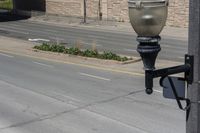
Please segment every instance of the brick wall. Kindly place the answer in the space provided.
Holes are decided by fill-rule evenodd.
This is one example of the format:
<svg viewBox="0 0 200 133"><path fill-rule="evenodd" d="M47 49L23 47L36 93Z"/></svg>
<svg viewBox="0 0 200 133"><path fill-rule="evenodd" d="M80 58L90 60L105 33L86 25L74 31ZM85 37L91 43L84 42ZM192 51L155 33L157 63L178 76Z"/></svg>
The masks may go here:
<svg viewBox="0 0 200 133"><path fill-rule="evenodd" d="M167 25L171 26L182 27L188 27L189 20L188 16L189 18L189 0L170 0L169 6L169 10L168 17Z"/></svg>
<svg viewBox="0 0 200 133"><path fill-rule="evenodd" d="M107 13L108 19L111 19L119 21L129 21L128 12L128 5L127 0L108 0L108 7L107 11L108 9L108 15Z"/></svg>
<svg viewBox="0 0 200 133"><path fill-rule="evenodd" d="M83 0L47 0L46 3L46 13L52 14L56 14L70 16L81 16L82 12L82 8L83 4L82 6L83 3L81 1Z"/></svg>
<svg viewBox="0 0 200 133"><path fill-rule="evenodd" d="M55 14L59 14L69 16L83 16L83 0L47 0L46 3L47 7L46 8L46 12L48 13ZM103 14L103 18L105 19L119 21L125 22L129 22L128 11L128 5L127 0L101 0L101 10ZM169 13L168 18L167 25L171 26L180 27L187 27L188 25L188 19L189 1L187 0L170 0L169 9ZM98 17L99 9L98 5L99 1L100 0L87 0L87 16L89 17L96 18Z"/></svg>
<svg viewBox="0 0 200 133"><path fill-rule="evenodd" d="M87 16L90 17L97 18L98 17L99 9L99 0L87 0Z"/></svg>

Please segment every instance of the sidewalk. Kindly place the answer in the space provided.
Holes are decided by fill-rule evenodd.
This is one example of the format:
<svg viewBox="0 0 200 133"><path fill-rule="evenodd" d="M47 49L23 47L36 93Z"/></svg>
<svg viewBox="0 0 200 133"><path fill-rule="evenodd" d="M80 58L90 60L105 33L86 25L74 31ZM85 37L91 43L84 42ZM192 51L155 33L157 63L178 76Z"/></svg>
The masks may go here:
<svg viewBox="0 0 200 133"><path fill-rule="evenodd" d="M37 45L37 43L34 43L17 39L0 36L0 52L2 53L14 55L19 56L24 56L32 58L35 58L43 60L51 61L59 63L63 63L68 64L85 67L89 68L102 70L127 74L138 76L142 76L144 72L143 69L143 65L141 61L128 64L122 64L116 61L106 60L95 59L93 58L80 57L69 55L56 53L48 52L35 51L33 48L34 45ZM157 63L157 68L161 68L171 66L178 65L182 63L177 62L162 60L158 60ZM134 60L138 60L137 58Z"/></svg>
<svg viewBox="0 0 200 133"><path fill-rule="evenodd" d="M29 19L29 21L34 21L43 23L52 24L59 26L65 26L82 27L86 27L100 30L104 30L109 31L107 30L113 31L117 31L119 32L136 34L132 28L131 24L126 22L107 21L106 20L100 21L96 19L87 19L87 23L85 24L82 23L83 19L82 18L74 17L59 16L53 15L43 15L41 16L35 16ZM170 38L181 40L187 40L188 38L188 29L186 28L181 28L165 26L162 32L161 31L161 36L165 37Z"/></svg>

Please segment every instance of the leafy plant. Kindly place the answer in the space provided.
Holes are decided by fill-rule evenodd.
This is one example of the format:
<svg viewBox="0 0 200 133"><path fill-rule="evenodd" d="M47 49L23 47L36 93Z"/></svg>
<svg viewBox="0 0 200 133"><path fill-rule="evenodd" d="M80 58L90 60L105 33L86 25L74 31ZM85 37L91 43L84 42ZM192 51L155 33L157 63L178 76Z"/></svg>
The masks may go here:
<svg viewBox="0 0 200 133"><path fill-rule="evenodd" d="M45 51L51 51L50 45L46 43L41 44L43 45L38 46L34 46L35 49L37 49Z"/></svg>
<svg viewBox="0 0 200 133"><path fill-rule="evenodd" d="M110 52L105 52L104 50L104 52L100 54L96 49L90 50L89 49L83 50L78 49L80 48L74 47L66 48L66 47L62 45L58 45L53 43L43 43L43 44L38 46L34 46L34 50L35 49L46 51L49 51L61 53L74 55L78 55L88 57L103 59L111 60L124 61L131 60L131 58L123 57L120 56L114 53Z"/></svg>
<svg viewBox="0 0 200 133"><path fill-rule="evenodd" d="M111 52L107 52L103 51L105 52L102 54L103 59L108 59L111 60L109 59L119 60L120 58L121 57Z"/></svg>
<svg viewBox="0 0 200 133"><path fill-rule="evenodd" d="M72 47L68 49L68 54L77 55L81 54L81 52L78 48L74 47Z"/></svg>
<svg viewBox="0 0 200 133"><path fill-rule="evenodd" d="M50 45L50 48L52 52L56 52L63 53L65 50L65 46L53 44L54 45Z"/></svg>
<svg viewBox="0 0 200 133"><path fill-rule="evenodd" d="M83 56L90 57L98 57L98 51L88 50L88 49L84 51L83 52Z"/></svg>

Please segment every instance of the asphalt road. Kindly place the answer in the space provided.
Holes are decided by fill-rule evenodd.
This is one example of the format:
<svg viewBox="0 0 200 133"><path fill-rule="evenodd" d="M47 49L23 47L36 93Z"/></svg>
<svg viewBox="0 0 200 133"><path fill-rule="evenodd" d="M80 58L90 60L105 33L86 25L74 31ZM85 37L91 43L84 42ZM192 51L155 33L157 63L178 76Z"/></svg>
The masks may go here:
<svg viewBox="0 0 200 133"><path fill-rule="evenodd" d="M97 49L100 51L111 51L120 54L131 56L139 56L136 50L137 45L136 38L136 34L128 32L126 33L122 32L118 32L111 30L93 28L81 27L73 27L69 26L63 27L52 25L41 23L34 22L23 20L21 19L25 19L18 16L14 17L10 16L1 14L0 17L0 35L18 38L26 40L31 39L38 39L38 38L50 40L56 42L61 42L69 46L73 46L77 41L81 41L82 48L91 48L93 43L96 43ZM162 47L162 52L160 52L159 57L160 59L164 59L178 61L183 61L184 54L187 52L187 40L175 39L163 36L161 41Z"/></svg>
<svg viewBox="0 0 200 133"><path fill-rule="evenodd" d="M164 99L161 94L161 90L156 83L154 88L157 90L153 95L149 96L144 93L144 77L136 76L113 72L93 69L74 65L58 63L37 59L3 53L0 53L0 133L185 133L185 113L179 110L175 101Z"/></svg>

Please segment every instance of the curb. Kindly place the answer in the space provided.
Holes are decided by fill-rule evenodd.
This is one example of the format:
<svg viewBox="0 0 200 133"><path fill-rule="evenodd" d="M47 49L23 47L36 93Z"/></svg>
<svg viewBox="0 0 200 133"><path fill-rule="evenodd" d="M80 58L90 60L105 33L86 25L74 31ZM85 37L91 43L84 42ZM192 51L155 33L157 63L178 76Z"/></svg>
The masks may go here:
<svg viewBox="0 0 200 133"><path fill-rule="evenodd" d="M30 58L44 60L52 62L67 64L79 66L89 68L100 70L108 71L113 72L127 74L134 76L138 76L140 77L142 76L143 78L144 74L143 73L135 72L121 69L111 68L106 68L105 66L95 65L89 65L81 63L79 63L71 61L64 61L53 59L48 58L44 57L40 57L32 55L22 54L24 53L18 53L14 51L2 49L0 49L0 53L1 52L13 55L22 56Z"/></svg>

